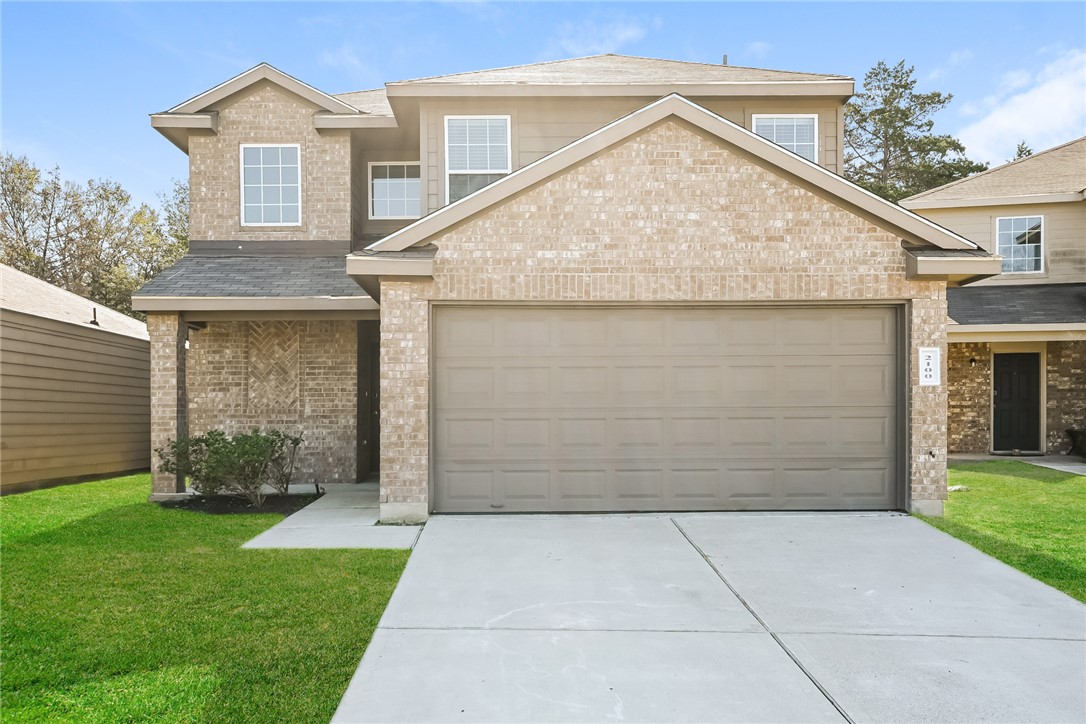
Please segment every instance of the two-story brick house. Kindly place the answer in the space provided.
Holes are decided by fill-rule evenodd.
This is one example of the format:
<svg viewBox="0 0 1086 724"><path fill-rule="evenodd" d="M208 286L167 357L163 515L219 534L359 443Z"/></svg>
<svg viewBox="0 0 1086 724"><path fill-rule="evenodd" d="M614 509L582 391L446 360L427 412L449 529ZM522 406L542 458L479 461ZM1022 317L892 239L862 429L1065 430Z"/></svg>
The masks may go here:
<svg viewBox="0 0 1086 724"><path fill-rule="evenodd" d="M304 434L303 479L328 482L357 480L379 469L383 520L413 520L438 512L790 509L909 509L939 514L945 497L946 445L945 328L947 287L999 273L999 260L976 244L842 180L840 130L852 78L608 55L385 84L385 89L329 95L263 64L151 119L154 126L190 156L191 253L138 292L133 305L147 312L152 344L154 446L187 431L275 424ZM154 495L175 494L183 483L156 472Z"/></svg>
<svg viewBox="0 0 1086 724"><path fill-rule="evenodd" d="M903 200L900 204L962 235L1003 259L1001 275L966 287L948 290L948 373L949 395L948 442L950 453L1067 453L1072 446L1068 430L1086 431L1086 138L1082 138Z"/></svg>

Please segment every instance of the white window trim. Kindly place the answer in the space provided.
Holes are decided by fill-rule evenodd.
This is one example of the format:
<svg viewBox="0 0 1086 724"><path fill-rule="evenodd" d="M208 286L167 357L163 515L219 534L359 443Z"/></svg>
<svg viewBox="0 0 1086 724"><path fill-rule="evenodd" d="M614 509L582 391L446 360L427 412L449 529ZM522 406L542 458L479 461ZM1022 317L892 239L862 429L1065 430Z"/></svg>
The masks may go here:
<svg viewBox="0 0 1086 724"><path fill-rule="evenodd" d="M239 145L239 219L241 227L269 227L298 228L303 226L303 202L304 196L302 155L300 145L296 143L248 143ZM297 222L262 222L258 223L245 221L245 213L244 150L248 148L283 148L290 147L297 149L298 153L299 183L299 197L298 206L299 218Z"/></svg>
<svg viewBox="0 0 1086 724"><path fill-rule="evenodd" d="M1005 216L995 217L993 223L993 243L992 247L995 254L1000 255L999 242L999 221L1006 220L1036 218L1040 218L1041 222L1040 268L1036 270L1013 272L1015 271L1002 271L1000 276L1005 276L1040 275L1046 273L1046 263L1045 265L1046 248L1045 215L1039 214L1023 214L1011 216Z"/></svg>
<svg viewBox="0 0 1086 724"><path fill-rule="evenodd" d="M373 216L373 166L415 166L420 167L419 190L420 200L420 213L424 193L421 176L421 161L372 161L367 163L367 175L368 179L367 194L367 214L368 220L408 220L421 218L421 214L417 215L395 216Z"/></svg>
<svg viewBox="0 0 1086 724"><path fill-rule="evenodd" d="M454 174L459 175L470 175L474 174L483 175L508 174L512 172L512 128L511 115L482 115L471 114L467 115L446 115L443 122L444 132L444 199L446 206L449 202L450 176ZM505 119L507 126L507 167L503 170L471 170L449 171L449 121L462 119L473 120L480 120Z"/></svg>
<svg viewBox="0 0 1086 724"><path fill-rule="evenodd" d="M752 114L750 131L758 135L755 130L758 119L773 118L810 118L814 120L814 158L813 162L820 166L824 166L821 160L821 151L819 121L818 114L776 113L761 113L757 114ZM789 149L784 149L794 153Z"/></svg>

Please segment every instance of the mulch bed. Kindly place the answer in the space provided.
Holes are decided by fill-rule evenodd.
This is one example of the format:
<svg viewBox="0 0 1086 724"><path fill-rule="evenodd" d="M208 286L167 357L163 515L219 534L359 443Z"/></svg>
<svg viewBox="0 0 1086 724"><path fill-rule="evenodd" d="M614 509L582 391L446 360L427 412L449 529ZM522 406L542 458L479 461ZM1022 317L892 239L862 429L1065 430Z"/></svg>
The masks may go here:
<svg viewBox="0 0 1086 724"><path fill-rule="evenodd" d="M253 507L246 499L234 496L206 496L194 495L182 500L163 501L159 504L163 507L168 508L192 510L212 514L278 513L289 516L313 502L321 496L314 495L268 495L260 507Z"/></svg>

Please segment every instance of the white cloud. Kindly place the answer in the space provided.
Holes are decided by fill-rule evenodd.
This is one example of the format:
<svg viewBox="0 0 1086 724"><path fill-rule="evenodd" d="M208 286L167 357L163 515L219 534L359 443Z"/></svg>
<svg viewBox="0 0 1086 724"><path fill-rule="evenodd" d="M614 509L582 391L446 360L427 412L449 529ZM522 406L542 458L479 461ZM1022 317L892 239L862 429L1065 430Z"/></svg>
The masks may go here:
<svg viewBox="0 0 1086 724"><path fill-rule="evenodd" d="M643 21L625 16L613 16L609 18L590 17L579 21L568 21L560 24L555 34L549 38L546 46L541 55L541 59L555 59L617 52L623 47L636 42L645 37L649 28ZM660 27L662 22L659 18L655 18L648 24L655 29Z"/></svg>
<svg viewBox="0 0 1086 724"><path fill-rule="evenodd" d="M973 50L965 49L960 49L952 52L943 65L934 69L926 76L927 80L937 80L945 75L956 67L971 60L974 56Z"/></svg>
<svg viewBox="0 0 1086 724"><path fill-rule="evenodd" d="M1013 156L1017 143L1023 139L1037 152L1086 134L1086 50L1069 50L1035 74L1020 70L1006 74L996 94L970 106L969 111L982 117L959 130L956 135L965 145L970 158L1000 165Z"/></svg>
<svg viewBox="0 0 1086 724"><path fill-rule="evenodd" d="M1031 75L1028 71L1020 70L1016 70L1004 74L1001 80L1001 87L1009 91L1017 90L1028 86L1032 79Z"/></svg>
<svg viewBox="0 0 1086 724"><path fill-rule="evenodd" d="M342 71L353 81L365 83L370 83L376 74L375 69L361 58L358 47L350 41L345 41L337 47L323 50L317 59L321 65Z"/></svg>
<svg viewBox="0 0 1086 724"><path fill-rule="evenodd" d="M745 46L745 54L757 59L761 59L768 55L773 46L769 43L765 41L753 41Z"/></svg>

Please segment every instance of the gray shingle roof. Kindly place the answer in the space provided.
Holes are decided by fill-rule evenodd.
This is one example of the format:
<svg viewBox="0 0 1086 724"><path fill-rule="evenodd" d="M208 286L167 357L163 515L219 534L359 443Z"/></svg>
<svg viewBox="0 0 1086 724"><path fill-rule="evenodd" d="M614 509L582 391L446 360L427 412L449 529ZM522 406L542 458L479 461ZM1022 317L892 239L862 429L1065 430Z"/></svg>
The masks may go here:
<svg viewBox="0 0 1086 724"><path fill-rule="evenodd" d="M0 308L94 329L89 323L96 316L99 329L134 338L148 339L146 325L138 320L5 265L0 265Z"/></svg>
<svg viewBox="0 0 1086 724"><path fill-rule="evenodd" d="M1083 323L1086 319L1086 283L1067 284L978 286L951 288L947 290L948 316L960 325Z"/></svg>
<svg viewBox="0 0 1086 724"><path fill-rule="evenodd" d="M366 293L347 275L344 256L266 256L254 257L188 255L144 285L134 296L145 297L366 297Z"/></svg>
<svg viewBox="0 0 1086 724"><path fill-rule="evenodd" d="M1086 136L1065 144L913 196L902 200L904 206L910 201L951 201L978 198L997 198L1047 194L1078 193L1086 189Z"/></svg>
<svg viewBox="0 0 1086 724"><path fill-rule="evenodd" d="M362 112L371 115L392 117L394 114L388 101L385 88L350 92L338 94L332 94L335 98L348 104Z"/></svg>
<svg viewBox="0 0 1086 724"><path fill-rule="evenodd" d="M733 82L818 82L830 80L852 80L846 76L796 72L610 54L600 55L399 81L395 84L595 84L726 83Z"/></svg>

